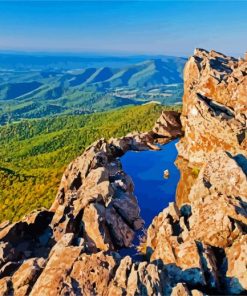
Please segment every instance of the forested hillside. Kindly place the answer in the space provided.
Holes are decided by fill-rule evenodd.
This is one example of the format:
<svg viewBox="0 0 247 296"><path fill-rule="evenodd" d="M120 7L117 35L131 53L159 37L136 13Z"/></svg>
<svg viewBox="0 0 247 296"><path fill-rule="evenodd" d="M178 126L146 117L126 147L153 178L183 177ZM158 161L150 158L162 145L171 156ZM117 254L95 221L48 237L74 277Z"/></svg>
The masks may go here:
<svg viewBox="0 0 247 296"><path fill-rule="evenodd" d="M51 67L52 63L48 64L46 70L40 70L36 68L19 70L18 63L14 69L0 69L0 125L22 120L27 119L49 117L50 115L75 114L85 114L104 111L128 105L140 105L147 102L156 101L164 105L171 105L181 102L183 91L183 82L182 75L185 59L177 57L162 57L143 61L133 64L124 66L120 63L119 67L113 66L83 67L83 63L79 68L68 69Z"/></svg>
<svg viewBox="0 0 247 296"><path fill-rule="evenodd" d="M49 207L55 196L61 176L67 164L77 156L82 153L85 148L97 139L102 138L119 137L124 135L131 131L145 131L150 130L163 108L175 109L180 107L164 107L160 105L153 104L143 105L144 106L127 107L109 112L96 113L91 115L67 115L34 120L26 120L21 122L0 127L0 221L8 219L18 220L22 216L32 210L42 206Z"/></svg>

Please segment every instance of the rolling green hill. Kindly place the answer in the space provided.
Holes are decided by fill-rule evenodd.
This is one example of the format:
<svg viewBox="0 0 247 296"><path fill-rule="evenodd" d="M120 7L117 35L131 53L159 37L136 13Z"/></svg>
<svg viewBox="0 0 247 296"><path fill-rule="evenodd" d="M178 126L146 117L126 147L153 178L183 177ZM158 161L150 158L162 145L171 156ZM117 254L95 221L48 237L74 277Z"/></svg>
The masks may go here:
<svg viewBox="0 0 247 296"><path fill-rule="evenodd" d="M121 67L104 66L100 67L88 67L77 69L64 69L60 68L55 70L44 69L40 70L34 69L28 70L8 70L0 69L0 125L28 118L41 118L56 114L84 114L108 110L119 107L129 105L140 105L147 102L155 100L165 105L181 102L183 84L182 73L185 59L174 57L166 57L168 58L152 59ZM152 93L155 88L156 93Z"/></svg>
<svg viewBox="0 0 247 296"><path fill-rule="evenodd" d="M103 137L108 138L113 137L119 137L124 135L131 131L145 131L151 129L155 121L164 107L156 104L148 104L143 106L127 107L107 112L84 115L62 115L43 119L27 120L0 127L0 221L8 219L18 220L22 216L33 209L38 208L42 206L49 207L55 196L63 172L68 163L78 155L82 153L85 148L97 139ZM169 109L179 109L179 106L175 107L166 107Z"/></svg>

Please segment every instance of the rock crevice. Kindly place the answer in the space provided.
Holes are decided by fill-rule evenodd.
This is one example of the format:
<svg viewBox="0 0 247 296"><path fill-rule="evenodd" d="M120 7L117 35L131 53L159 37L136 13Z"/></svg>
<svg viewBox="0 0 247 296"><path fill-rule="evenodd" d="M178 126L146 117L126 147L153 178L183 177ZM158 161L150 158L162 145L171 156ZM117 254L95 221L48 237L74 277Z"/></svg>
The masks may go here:
<svg viewBox="0 0 247 296"><path fill-rule="evenodd" d="M99 140L86 149L84 153L72 162L65 171L54 203L49 210L35 211L15 224L6 223L0 224L0 295L129 295L204 295L245 294L247 290L247 150L246 141L247 95L247 61L235 59L216 52L197 49L185 67L182 125L179 114L172 112L163 112L150 133L133 133L119 139ZM179 157L178 162L181 169L181 178L177 193L177 202L172 203L157 216L153 220L139 246L139 256L120 256L119 249L131 246L136 232L144 226L137 200L134 194L134 185L131 179L122 169L119 157L129 150L159 149L154 143L164 143L182 135L184 129L184 136L178 143Z"/></svg>

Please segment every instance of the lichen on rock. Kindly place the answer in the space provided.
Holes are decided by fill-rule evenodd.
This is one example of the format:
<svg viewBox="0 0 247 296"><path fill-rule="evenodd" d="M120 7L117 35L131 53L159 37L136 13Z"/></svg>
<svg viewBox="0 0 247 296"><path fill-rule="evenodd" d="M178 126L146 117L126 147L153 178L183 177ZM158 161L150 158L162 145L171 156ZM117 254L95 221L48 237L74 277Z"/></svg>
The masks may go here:
<svg viewBox="0 0 247 296"><path fill-rule="evenodd" d="M220 295L244 294L247 290L247 196L246 97L247 62L229 57L216 52L197 49L185 67L185 80L183 104L182 125L179 114L174 112L163 112L151 132L133 133L118 139L100 139L87 148L82 155L76 158L65 170L57 195L51 208L33 212L16 223L4 223L0 225L0 295L8 295L128 295ZM178 144L179 156L178 162L182 172L177 195L177 202L172 203L153 219L140 248L143 252L136 257L124 256L118 251L132 245L136 232L142 228L143 223L137 199L134 194L134 182L122 169L119 157L129 150L141 151L149 149L159 149L155 143L164 143L183 135L183 129L185 134ZM198 168L192 178L193 168Z"/></svg>

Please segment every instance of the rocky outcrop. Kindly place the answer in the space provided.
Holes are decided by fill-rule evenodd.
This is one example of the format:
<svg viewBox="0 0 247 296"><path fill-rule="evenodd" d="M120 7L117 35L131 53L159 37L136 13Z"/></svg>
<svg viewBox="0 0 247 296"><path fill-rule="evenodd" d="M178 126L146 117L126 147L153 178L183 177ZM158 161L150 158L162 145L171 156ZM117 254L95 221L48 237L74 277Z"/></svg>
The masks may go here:
<svg viewBox="0 0 247 296"><path fill-rule="evenodd" d="M159 150L154 142L161 137L166 136L167 139L172 139L174 135L165 135L161 132L157 134L153 132L147 133L134 133L118 139L111 139L107 141L104 139L99 140L86 149L84 153L69 165L64 174L59 188L57 196L50 210L54 214L51 224L53 237L57 242L65 233L74 232L79 238L83 237L89 250L113 250L123 247L127 247L131 245L136 231L142 228L144 223L140 216L140 212L136 198L133 193L134 189L134 185L130 177L122 170L119 158L121 156L129 150L140 151L150 149ZM166 112L170 122L178 120L178 113L174 112Z"/></svg>
<svg viewBox="0 0 247 296"><path fill-rule="evenodd" d="M207 162L202 168L189 194L189 203L179 209L176 204L172 204L156 217L148 228L146 240L142 248L151 261L159 260L175 269L174 277L180 275L181 282L186 283L190 286L193 284L203 286L202 291L212 292L234 294L242 293L247 290L247 268L246 245L247 223L247 191L246 160L234 158L225 152L218 152L210 155Z"/></svg>
<svg viewBox="0 0 247 296"><path fill-rule="evenodd" d="M131 178L123 171L119 157L129 150L141 151L151 149L160 150L154 143L161 136L151 132L147 133L134 133L118 139L99 140L86 149L84 153L71 163L65 171L55 200L49 211L45 210L35 211L16 223L1 223L0 228L0 269L1 295L36 295L93 294L102 294L119 289L112 280L118 267L121 266L119 254L110 252L131 246L135 233L143 227L144 222L140 216L140 210L134 192L134 185ZM138 290L140 284L136 283L136 287L131 288ZM178 115L173 112L171 118ZM132 274L136 274L135 268ZM131 266L135 263L131 262Z"/></svg>
<svg viewBox="0 0 247 296"><path fill-rule="evenodd" d="M247 235L242 235L239 239L235 240L233 244L229 247L225 249L226 255L223 262L222 269L225 275L224 280L226 289L229 293L234 294L243 293L243 290L247 291L247 270L246 266L247 250Z"/></svg>
<svg viewBox="0 0 247 296"><path fill-rule="evenodd" d="M111 139L109 143L103 139L99 140L87 149L82 156L79 157L69 165L63 176L59 191L51 210L55 212L51 225L56 242L66 233L73 232L79 237L84 237L86 246L91 250L112 250L122 247L129 247L134 238L135 231L142 228L143 224L136 198L133 193L134 187L132 180L121 168L121 164L118 158L129 149L140 150L147 149L150 147L148 135L137 135L118 139Z"/></svg>
<svg viewBox="0 0 247 296"><path fill-rule="evenodd" d="M177 163L181 171L181 178L178 186L176 199L179 206L172 204L155 218L147 231L147 238L140 248L152 262L160 261L170 268L170 273L175 269L173 276L179 278L178 284L171 290L174 295L184 294L192 295L193 285L199 285L202 292L217 294L237 294L246 292L247 259L245 255L246 249L247 213L247 158L246 134L247 102L246 61L233 59L212 51L196 50L194 56L190 58L185 68L185 82L182 119L185 135L178 143L179 156Z"/></svg>
<svg viewBox="0 0 247 296"><path fill-rule="evenodd" d="M122 169L119 157L129 150L139 151L158 148L155 143L165 142L182 135L178 113L164 111L152 131L148 133L133 133L119 139L99 140L86 149L84 153L69 165L62 178L58 193L50 210L35 211L17 223L4 223L0 225L0 295L11 295L136 295L218 295L247 294L247 170L245 129L246 109L242 106L247 102L243 99L246 79L245 62L226 57L218 53L197 50L186 66L183 122L185 137L181 139L178 145L180 156L177 162L183 171L178 191L178 202L171 204L154 218L138 248L140 252L137 256L123 256L120 250L131 246L137 231L143 227L143 222L134 192L134 185L130 177Z"/></svg>
<svg viewBox="0 0 247 296"><path fill-rule="evenodd" d="M224 150L228 151L234 155L239 154L247 155L247 140L246 136L247 110L247 61L241 59L239 60L213 51L209 52L201 49L197 49L187 63L184 70L184 88L182 120L182 124L185 132L185 136L178 145L179 155L193 163L202 164L206 160L208 153L219 150Z"/></svg>
<svg viewBox="0 0 247 296"><path fill-rule="evenodd" d="M225 294L233 294L246 293L247 287L246 282L247 270L246 265L247 261L245 253L246 249L247 213L247 158L246 126L247 114L247 60L238 60L213 51L209 52L198 48L188 62L184 71L184 78L185 82L183 102L182 123L185 135L178 144L179 157L177 161L181 170L181 179L178 185L177 198L181 214L184 207L190 208L189 214L179 222L182 231L180 235L184 239L194 240L210 247L214 254L219 281L218 289Z"/></svg>
<svg viewBox="0 0 247 296"><path fill-rule="evenodd" d="M247 198L247 182L246 175L242 168L236 160L224 152L218 152L211 155L207 163L203 166L197 179L191 190L189 197L192 208L192 216L190 219L190 229L196 239L201 240L216 247L226 247L231 245L235 239L245 233L245 225L247 225L247 210L246 206Z"/></svg>
<svg viewBox="0 0 247 296"><path fill-rule="evenodd" d="M188 218L189 213L186 212L186 209L179 210L175 204L173 203L156 217L154 219L147 232L146 245L146 254L150 257L150 261L161 261L164 265L172 278L173 276L175 284L176 283L182 282L194 287L199 286L209 289L217 289L219 285L218 275L215 256L210 244L205 244L201 241L197 241L190 233L189 229Z"/></svg>
<svg viewBox="0 0 247 296"><path fill-rule="evenodd" d="M224 294L236 294L243 293L247 289L246 282L246 232L247 228L246 213L246 191L247 181L243 163L243 159L236 159L224 152L218 152L211 155L207 163L203 166L190 191L189 198L190 203L179 208L173 202L156 217L148 228L146 237L141 247L143 255L138 259L127 256L123 257L116 252L111 251L110 243L103 240L106 236L101 236L101 227L109 226L106 221L99 219L104 206L100 201L89 203L84 209L81 218L88 233L79 237L79 232L75 231L62 233L59 240L54 232L54 241L47 256L43 258L31 258L20 262L18 266L14 266L12 271L5 274L1 280L3 294L13 290L16 294L20 286L27 295L189 295ZM23 284L18 284L17 277L21 270L25 270L28 280L23 279ZM128 203L120 202L119 209L124 206L128 209ZM112 243L112 236L118 234L108 232ZM130 211L128 218L137 216ZM132 183L125 183L127 187L133 187ZM93 247L88 247L89 241L89 236ZM228 181L234 176L233 184ZM94 220L90 220L90 212ZM52 221L50 227L54 230ZM111 226L116 230L117 225ZM123 229L120 235L126 230Z"/></svg>
<svg viewBox="0 0 247 296"><path fill-rule="evenodd" d="M181 124L180 119L180 114L174 111L163 111L161 115L156 122L154 128L153 127L153 132L159 143L164 144L168 142L172 139L174 139L183 136L183 133Z"/></svg>

